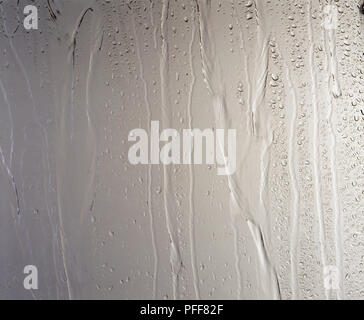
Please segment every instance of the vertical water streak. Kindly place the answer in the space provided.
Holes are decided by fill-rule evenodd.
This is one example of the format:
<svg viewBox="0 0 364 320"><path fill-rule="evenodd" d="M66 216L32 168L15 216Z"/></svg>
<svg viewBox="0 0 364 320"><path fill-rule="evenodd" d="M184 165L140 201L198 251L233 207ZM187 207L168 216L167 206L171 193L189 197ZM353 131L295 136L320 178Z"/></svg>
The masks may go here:
<svg viewBox="0 0 364 320"><path fill-rule="evenodd" d="M199 26L199 33L200 51L204 81L211 96L212 96L213 110L215 118L216 128L227 128L227 118L223 84L221 82L221 72L218 60L215 55L215 49L211 41L213 41L209 33L210 28L208 24L209 14L211 7L211 0L195 0L197 10ZM237 181L234 182L232 177L228 175L228 181L231 192L230 207L230 212L231 226L234 236L234 243L235 265L238 283L237 286L237 297L240 298L242 290L241 286L242 280L241 271L239 267L238 242L238 233L235 216L241 212L241 201L238 200L239 194ZM224 151L222 145L222 141L217 141L218 148L222 155L224 155Z"/></svg>
<svg viewBox="0 0 364 320"><path fill-rule="evenodd" d="M150 225L150 228L152 243L154 259L153 287L153 298L156 299L157 297L157 286L158 264L158 257L156 241L155 236L155 232L153 212L152 198L151 194L152 182L152 169L151 164L148 164L147 191L147 202ZM135 17L132 20L134 35L136 43L136 52L140 70L140 77L143 83L144 89L144 101L146 106L148 126L150 125L151 121L151 108L148 96L148 86L144 76L144 71L140 48L136 31L135 22Z"/></svg>
<svg viewBox="0 0 364 320"><path fill-rule="evenodd" d="M297 299L298 289L298 272L297 267L299 236L298 232L299 226L299 196L296 165L297 161L296 150L296 143L295 145L296 137L297 111L297 94L290 75L290 71L288 66L285 66L287 83L292 96L292 108L290 121L289 138L288 144L289 166L289 173L291 182L291 187L293 198L290 209L292 222L291 223L290 250L291 275L292 295L292 299Z"/></svg>
<svg viewBox="0 0 364 320"><path fill-rule="evenodd" d="M189 191L189 197L190 215L189 219L190 241L191 256L193 276L194 287L196 299L200 299L199 280L198 272L197 268L197 264L195 236L195 223L194 219L195 217L194 194L194 175L193 166L189 164L189 178L190 182ZM192 101L192 100L196 79L195 75L193 62L194 58L193 53L193 46L195 42L196 32L196 16L195 7L193 7L192 15L193 23L191 33L192 34L190 43L189 48L189 61L191 73L192 80L190 86L188 100L188 122L190 130L194 129L193 128Z"/></svg>
<svg viewBox="0 0 364 320"><path fill-rule="evenodd" d="M177 299L179 290L179 276L182 266L182 262L178 242L171 219L168 200L168 193L171 194L170 189L171 183L166 164L163 164L163 179L164 185L163 190L166 224L170 242L170 260L172 271L172 282L174 299ZM163 125L169 128L170 120L167 111L169 109L168 88L168 77L169 73L168 60L169 49L168 44L168 25L167 25L169 5L169 0L163 0L162 4L161 25L161 42L162 40L160 58L160 75L161 81L162 121Z"/></svg>
<svg viewBox="0 0 364 320"><path fill-rule="evenodd" d="M325 267L327 263L326 261L325 244L325 235L324 220L323 215L321 195L322 195L321 186L320 157L319 150L320 141L319 136L320 132L320 120L317 99L317 85L316 74L314 68L314 44L312 20L312 0L310 0L309 4L308 17L308 28L310 45L309 58L310 68L312 101L313 109L313 156L314 180L315 202L315 209L317 216L319 227L319 231L320 251L323 267ZM329 291L325 290L326 299L330 298L329 297L328 292Z"/></svg>
<svg viewBox="0 0 364 320"><path fill-rule="evenodd" d="M202 63L202 71L207 88L212 97L216 126L228 129L229 125L228 116L226 107L224 86L221 80L222 76L221 70L210 33L213 29L208 22L211 9L211 1L207 0L196 0L199 16L200 51ZM249 208L249 201L246 199L239 186L239 178L235 173L227 176L229 185L231 192L231 200L236 208L240 210L239 214L243 215L247 222L257 248L259 260L261 289L264 296L269 298L280 299L281 297L277 273L269 260L261 229L257 221L258 217L254 216ZM255 82L258 93L258 96L254 96L253 104L256 107L251 110L254 114L252 120L254 124L253 129L255 128L255 113L264 98L267 70L262 70L258 75ZM267 64L268 55L267 44L263 42L262 47L261 55L266 58L265 61L259 63L259 66ZM238 257L236 257L236 262L238 279L242 279L239 266ZM237 238L235 234L235 253L237 246ZM253 130L254 135L258 133L258 130ZM265 289L268 282L268 290ZM238 288L238 294L242 290ZM223 148L220 152L224 154ZM236 226L233 224L233 230ZM223 147L219 144L220 149Z"/></svg>
<svg viewBox="0 0 364 320"><path fill-rule="evenodd" d="M330 167L332 188L333 196L335 232L335 248L336 266L338 270L338 289L336 293L338 299L343 299L343 240L342 215L340 207L340 203L338 187L337 162L336 158L337 148L337 144L333 121L335 113L334 110L334 99L337 99L342 96L342 92L338 75L338 66L336 52L336 25L331 28L324 29L325 44L327 59L328 82L329 96L329 109L327 118L329 126L330 142Z"/></svg>

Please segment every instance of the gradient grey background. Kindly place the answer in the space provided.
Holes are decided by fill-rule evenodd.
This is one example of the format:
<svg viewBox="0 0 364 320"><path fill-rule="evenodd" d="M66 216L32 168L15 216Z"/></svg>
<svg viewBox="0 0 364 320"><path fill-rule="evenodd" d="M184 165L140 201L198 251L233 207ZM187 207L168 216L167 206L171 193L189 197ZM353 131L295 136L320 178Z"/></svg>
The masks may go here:
<svg viewBox="0 0 364 320"><path fill-rule="evenodd" d="M154 0L57 0L2 0L0 6L0 297L4 299L299 299L359 299L364 297L364 214L363 82L363 16L359 13L357 0L332 1L338 8L338 29L325 30L323 11L330 1L316 0L200 0L196 1ZM150 120L160 120L162 128L233 128L237 130L237 172L230 178L216 175L216 166L200 165L193 166L131 165L128 160L128 132L135 128L149 129ZM23 7L32 3L39 8L39 29L26 31L23 26ZM28 291L23 288L23 268L27 265L38 266L39 290ZM334 266L338 273L338 290L325 290L325 266Z"/></svg>

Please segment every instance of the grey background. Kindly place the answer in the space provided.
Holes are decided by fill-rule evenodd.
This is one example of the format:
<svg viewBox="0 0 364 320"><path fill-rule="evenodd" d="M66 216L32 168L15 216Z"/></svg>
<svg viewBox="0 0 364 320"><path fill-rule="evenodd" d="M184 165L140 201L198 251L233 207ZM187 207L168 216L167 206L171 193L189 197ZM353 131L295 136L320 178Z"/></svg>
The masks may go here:
<svg viewBox="0 0 364 320"><path fill-rule="evenodd" d="M364 297L363 132L363 15L359 15L358 0L332 1L338 8L338 29L325 30L323 12L328 0L249 0L199 1L107 0L3 1L0 8L0 299L263 299L356 299ZM150 120L160 120L162 128L233 128L237 130L237 172L231 177L217 176L216 167L206 165L186 166L131 165L128 160L128 132L136 127L148 130ZM23 267L30 264L38 266L40 289L30 291L23 288ZM39 29L26 31L23 26L23 7L34 3L39 10ZM325 290L324 266L334 266L338 273L338 290Z"/></svg>

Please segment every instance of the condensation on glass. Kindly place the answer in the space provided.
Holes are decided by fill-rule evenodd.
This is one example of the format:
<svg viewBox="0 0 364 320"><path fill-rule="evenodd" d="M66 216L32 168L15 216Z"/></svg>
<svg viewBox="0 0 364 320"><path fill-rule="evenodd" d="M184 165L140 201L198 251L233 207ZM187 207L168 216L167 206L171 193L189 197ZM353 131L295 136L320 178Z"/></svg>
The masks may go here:
<svg viewBox="0 0 364 320"><path fill-rule="evenodd" d="M2 0L0 8L0 297L27 299L355 299L364 298L364 158L363 41L364 15L360 14L360 1L288 0L185 0L31 1L38 11L38 29L25 30L24 23L26 1ZM161 129L235 129L237 136L236 171L230 176L218 175L216 164L186 165L132 165L128 159L130 131L139 127L150 133L151 121L159 121ZM27 290L24 286L24 266L35 265L38 271L38 290Z"/></svg>

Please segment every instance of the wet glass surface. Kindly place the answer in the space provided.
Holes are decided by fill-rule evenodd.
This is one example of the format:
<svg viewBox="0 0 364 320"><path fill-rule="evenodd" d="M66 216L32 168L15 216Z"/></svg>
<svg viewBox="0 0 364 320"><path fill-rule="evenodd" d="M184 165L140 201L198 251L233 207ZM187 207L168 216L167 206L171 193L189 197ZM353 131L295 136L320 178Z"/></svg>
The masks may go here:
<svg viewBox="0 0 364 320"><path fill-rule="evenodd" d="M0 298L41 299L364 299L364 148L363 41L364 15L359 13L360 1L284 0L163 1L143 0L56 0L31 2L37 11L37 25L26 17L35 13L23 10L29 1L2 0L0 7ZM203 153L201 164L183 162L182 132L187 129L210 129L217 142L214 149ZM158 121L159 132L169 128L180 137L181 154L171 154L176 163L167 164L168 149L161 158L158 150L153 148L152 121ZM222 162L208 160L210 151L217 156L220 145L227 154L228 140L217 141L219 129L236 131L236 162L231 174L219 174ZM131 132L139 127L147 136L146 163L132 164L130 151L136 139ZM28 290L24 287L24 268L28 265L36 266L38 273L38 289Z"/></svg>

